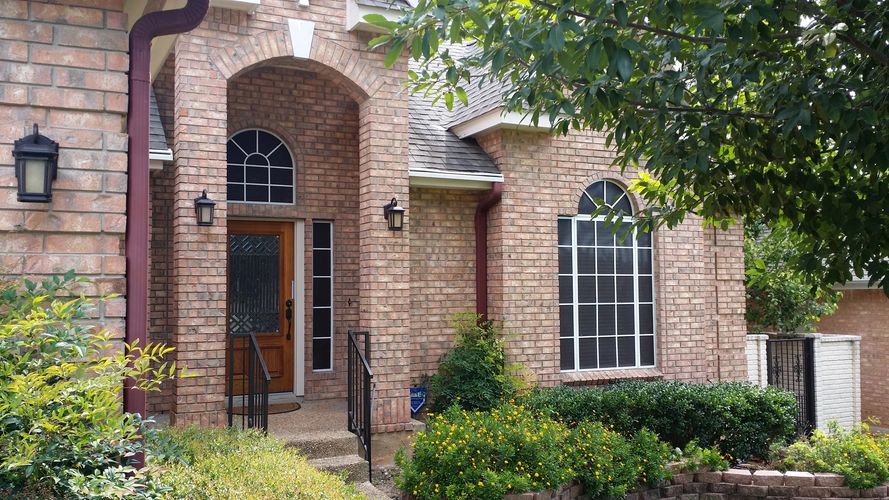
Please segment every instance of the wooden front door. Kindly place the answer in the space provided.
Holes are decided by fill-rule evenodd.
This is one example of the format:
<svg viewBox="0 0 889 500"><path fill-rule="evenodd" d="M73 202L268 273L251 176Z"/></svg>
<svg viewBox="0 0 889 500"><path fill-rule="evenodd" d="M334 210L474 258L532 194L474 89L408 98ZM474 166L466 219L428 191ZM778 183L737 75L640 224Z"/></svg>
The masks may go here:
<svg viewBox="0 0 889 500"><path fill-rule="evenodd" d="M270 392L292 392L294 385L294 355L295 303L293 295L294 261L294 245L293 224L286 222L252 221L229 221L228 226L228 333L255 333L271 378ZM234 358L234 373L236 380L243 373L242 354L236 351ZM243 392L235 387L235 394Z"/></svg>

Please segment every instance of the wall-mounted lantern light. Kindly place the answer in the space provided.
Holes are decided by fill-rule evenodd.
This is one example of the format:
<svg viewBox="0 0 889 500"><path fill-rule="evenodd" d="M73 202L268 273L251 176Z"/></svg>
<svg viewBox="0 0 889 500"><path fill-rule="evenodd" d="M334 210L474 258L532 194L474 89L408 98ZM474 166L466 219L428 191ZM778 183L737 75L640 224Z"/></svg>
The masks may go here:
<svg viewBox="0 0 889 500"><path fill-rule="evenodd" d="M393 197L389 203L383 207L384 216L387 220L389 230L394 231L401 231L403 227L405 208L397 206L397 200Z"/></svg>
<svg viewBox="0 0 889 500"><path fill-rule="evenodd" d="M214 209L216 203L207 197L207 191L203 189L202 196L195 198L195 205L197 224L200 226L209 226L213 225Z"/></svg>
<svg viewBox="0 0 889 500"><path fill-rule="evenodd" d="M30 202L49 203L52 198L52 183L56 178L59 143L39 134L38 126L35 122L32 134L14 141L13 155L15 160L15 173L18 183L17 199L21 202Z"/></svg>

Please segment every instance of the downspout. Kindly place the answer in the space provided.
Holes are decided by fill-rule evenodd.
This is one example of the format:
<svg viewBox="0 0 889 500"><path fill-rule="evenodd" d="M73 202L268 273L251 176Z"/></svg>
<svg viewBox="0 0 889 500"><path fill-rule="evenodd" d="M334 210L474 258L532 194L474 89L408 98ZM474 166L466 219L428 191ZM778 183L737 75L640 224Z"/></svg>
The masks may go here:
<svg viewBox="0 0 889 500"><path fill-rule="evenodd" d="M488 259L488 247L487 242L488 228L487 219L488 211L501 200L504 184L500 182L494 182L490 190L483 195L479 201L475 215L476 261L476 312L483 321L488 319L488 271L487 267Z"/></svg>
<svg viewBox="0 0 889 500"><path fill-rule="evenodd" d="M137 341L144 347L147 341L148 322L147 311L149 280L148 260L149 234L149 118L150 56L151 42L154 37L186 32L196 28L204 18L209 8L209 0L189 0L182 9L154 12L139 18L130 31L129 40L129 97L127 131L129 137L128 142L127 220L125 249L127 290L125 339L128 344ZM146 416L146 394L133 388L133 380L127 379L124 383L124 410Z"/></svg>

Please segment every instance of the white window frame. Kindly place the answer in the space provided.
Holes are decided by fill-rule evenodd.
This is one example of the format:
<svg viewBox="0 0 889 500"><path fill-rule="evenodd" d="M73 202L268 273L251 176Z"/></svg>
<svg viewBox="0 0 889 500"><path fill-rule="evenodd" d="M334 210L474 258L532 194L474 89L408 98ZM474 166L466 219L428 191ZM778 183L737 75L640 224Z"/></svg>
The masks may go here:
<svg viewBox="0 0 889 500"><path fill-rule="evenodd" d="M562 337L561 325L559 329L559 364L561 372L590 372L608 370L630 370L657 367L658 361L657 339L655 275L656 270L653 237L648 246L639 246L637 230L627 237L632 240L632 246L612 246L615 250L614 271L612 275L615 279L615 298L613 303L601 303L596 289L596 303L580 303L579 291L578 246L578 222L593 222L593 246L584 245L580 248L609 248L598 244L597 224L606 222L606 215L593 218L589 215L559 216L558 221L565 220L570 221L571 233L571 245L564 245L557 241L557 249L569 248L571 255L571 274L558 272L559 291L561 287L561 278L570 276L572 284L572 302L562 302L559 295L559 318L562 306L571 306L572 310L573 368L562 370L561 341L570 337ZM617 304L629 304L629 302L617 302L617 276L631 276L633 281L633 294L635 362L633 366L620 366L618 340L629 336L617 335L617 329L613 337L615 345L615 367L601 367L601 352L598 332L599 308L604 305L614 305L615 328L617 328ZM580 337L579 310L580 305L594 306L596 310L597 331L595 336ZM580 338L596 339L596 368L580 368ZM618 248L632 248L633 264L633 274L617 274L617 265L616 252ZM640 305L650 305L652 310L652 335L640 334ZM653 363L649 365L641 363L641 340L643 336L651 336ZM652 282L651 301L641 302L639 294L639 278L648 275ZM639 274L639 249L648 249L651 254L651 274ZM598 259L597 257L595 274L582 274L583 277L592 277L598 289L598 278L603 275L598 274ZM618 221L610 221L614 223L634 223L633 216L624 216Z"/></svg>
<svg viewBox="0 0 889 500"><path fill-rule="evenodd" d="M248 153L238 144L232 140L235 136L245 132L255 132L257 135L257 145L258 143L258 133L263 132L275 137L281 144L272 151L272 153L283 146L286 150L291 160L291 182L289 186L291 189L291 202L254 201L242 200L225 200L231 204L271 205L288 206L292 206L296 204L296 171L297 167L293 153L285 141L278 135L271 131L260 128L247 128L238 131L232 134L227 138L226 145L230 142L236 145L241 152L248 156L254 153ZM289 187L285 184L271 184L271 172L269 172L269 184L248 183L246 180L246 164L242 164L230 163L226 160L226 169L232 166L237 166L244 167L244 181L239 183L232 183L244 187L244 198L246 198L246 186L263 186L267 188L268 196L268 200L271 200L271 187ZM285 167L270 165L268 169L275 168L284 169ZM226 181L226 190L230 182Z"/></svg>
<svg viewBox="0 0 889 500"><path fill-rule="evenodd" d="M316 306L313 301L312 308L313 312L317 309L330 309L330 328L328 337L314 337L314 330L315 325L313 314L312 351L312 371L316 373L330 372L334 371L334 328L335 324L334 317L334 252L334 225L333 221L327 220L312 220L312 231L314 236L314 224L324 224L328 226L330 234L330 247L318 247L313 236L312 251L313 258L312 267L312 284L313 288L312 292L314 297L314 278L323 278L330 279L330 306ZM321 369L316 369L314 365L314 340L329 340L330 344L329 357L329 368ZM315 275L314 250L328 250L330 253L330 275Z"/></svg>

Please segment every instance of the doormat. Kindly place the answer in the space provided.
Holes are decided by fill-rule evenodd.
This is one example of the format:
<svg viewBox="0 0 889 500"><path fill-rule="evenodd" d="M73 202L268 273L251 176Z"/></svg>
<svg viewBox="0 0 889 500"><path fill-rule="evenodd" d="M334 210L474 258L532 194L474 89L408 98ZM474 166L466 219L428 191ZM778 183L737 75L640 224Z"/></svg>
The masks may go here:
<svg viewBox="0 0 889 500"><path fill-rule="evenodd" d="M269 404L269 414L281 414L299 410L302 406L298 403L295 402L291 403L277 403ZM238 415L243 415L247 413L247 408L243 406L233 408L233 414Z"/></svg>

